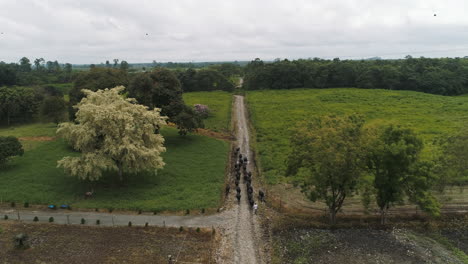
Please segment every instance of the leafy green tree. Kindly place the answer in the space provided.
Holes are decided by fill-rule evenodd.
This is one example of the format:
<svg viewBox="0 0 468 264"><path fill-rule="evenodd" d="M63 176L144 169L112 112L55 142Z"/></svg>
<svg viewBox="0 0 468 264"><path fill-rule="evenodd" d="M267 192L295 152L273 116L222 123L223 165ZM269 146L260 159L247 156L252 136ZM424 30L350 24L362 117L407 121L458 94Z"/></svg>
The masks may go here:
<svg viewBox="0 0 468 264"><path fill-rule="evenodd" d="M7 64L3 62L0 62L0 86L2 86L7 85L7 86L16 84L17 75L16 64Z"/></svg>
<svg viewBox="0 0 468 264"><path fill-rule="evenodd" d="M188 107L184 107L184 110L179 113L179 114L175 116L174 121L174 123L178 125L177 126L179 130L179 134L182 135L186 135L191 132L195 131L198 128L203 128L204 126L203 121L201 115L197 114L194 110Z"/></svg>
<svg viewBox="0 0 468 264"><path fill-rule="evenodd" d="M46 64L46 68L49 73L51 73L55 71L54 68L54 63L51 61L47 61Z"/></svg>
<svg viewBox="0 0 468 264"><path fill-rule="evenodd" d="M341 117L330 116L316 119L299 124L295 129L291 138L291 144L292 150L287 161L287 175L296 175L297 181L301 186L303 191L311 201L315 201L319 199L324 201L328 207L330 216L330 220L332 224L336 224L336 214L341 208L345 199L353 195L356 189L358 181L363 173L364 165L365 148L363 145L363 127L364 121L360 116L352 115L351 116Z"/></svg>
<svg viewBox="0 0 468 264"><path fill-rule="evenodd" d="M129 65L127 61L122 60L120 64L120 69L124 71L128 71L129 67Z"/></svg>
<svg viewBox="0 0 468 264"><path fill-rule="evenodd" d="M10 157L17 156L22 156L24 152L23 148L21 144L17 138L12 136L8 136L10 137L0 137L0 165L4 164Z"/></svg>
<svg viewBox="0 0 468 264"><path fill-rule="evenodd" d="M168 69L158 68L151 72L139 73L134 75L128 89L130 97L136 98L138 102L150 108L157 107L162 109L161 114L169 117L169 121L174 123L178 126L180 134L184 135L199 127L203 127L203 122L191 108L185 105L182 96L182 92L181 85L176 75ZM191 121L187 120L191 118Z"/></svg>
<svg viewBox="0 0 468 264"><path fill-rule="evenodd" d="M381 213L381 223L385 225L388 209L396 203L401 203L407 195L411 201L417 204L423 209L429 212L437 215L439 206L437 202L430 192L430 189L436 181L434 176L431 171L431 164L426 162L420 162L420 154L423 148L423 142L412 130L399 127L399 126L390 125L380 130L369 145L369 156L368 165L375 178L373 184L376 190L376 201Z"/></svg>
<svg viewBox="0 0 468 264"><path fill-rule="evenodd" d="M31 70L31 64L29 59L25 57L24 57L20 59L20 65L19 67L20 71L25 72L30 72Z"/></svg>
<svg viewBox="0 0 468 264"><path fill-rule="evenodd" d="M63 98L64 97L53 96L49 96L44 99L40 110L42 116L47 120L49 120L57 124L65 120L66 116L67 104Z"/></svg>
<svg viewBox="0 0 468 264"><path fill-rule="evenodd" d="M36 97L33 89L25 87L0 87L0 123L5 123L9 125L14 122L19 122L30 121L35 113L37 113L37 110L40 103L40 98Z"/></svg>
<svg viewBox="0 0 468 264"><path fill-rule="evenodd" d="M46 61L42 58L36 58L34 61L34 63L36 71L39 71L43 69L43 68L42 64Z"/></svg>
<svg viewBox="0 0 468 264"><path fill-rule="evenodd" d="M99 90L95 92L88 90L83 91L87 96L76 106L77 110L75 123L61 123L57 133L65 138L73 148L81 152L80 157L66 157L58 162L58 167L62 167L68 174L84 180L94 181L99 179L104 171L110 170L117 171L119 180L123 182L124 172L135 173L141 171L154 171L165 166L160 154L166 150L163 146L164 139L161 135L156 133L165 122L166 117L160 115L160 109L156 108L149 110L144 106L136 104L136 100L132 98L125 99L120 93L124 91L124 87L120 86L112 89Z"/></svg>
<svg viewBox="0 0 468 264"><path fill-rule="evenodd" d="M70 105L74 105L78 103L84 96L82 89L88 89L86 90L96 91L100 89L110 88L115 87L121 85L125 86L128 85L128 76L126 72L115 69L101 68L97 67L85 72L80 73L75 77L74 85L69 94L70 98ZM72 109L70 109L70 116L72 120L75 111Z"/></svg>
<svg viewBox="0 0 468 264"><path fill-rule="evenodd" d="M71 74L72 70L72 64L68 63L66 63L64 69L65 73L70 74Z"/></svg>

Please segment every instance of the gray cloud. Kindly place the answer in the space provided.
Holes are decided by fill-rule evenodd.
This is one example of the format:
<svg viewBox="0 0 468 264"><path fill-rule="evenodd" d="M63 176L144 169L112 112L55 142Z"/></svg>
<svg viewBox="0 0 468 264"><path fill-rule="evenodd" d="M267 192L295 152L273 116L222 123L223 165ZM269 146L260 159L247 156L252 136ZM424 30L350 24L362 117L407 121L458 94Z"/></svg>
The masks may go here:
<svg viewBox="0 0 468 264"><path fill-rule="evenodd" d="M464 13L468 8L468 2L463 0L436 1L432 0L314 0L265 1L231 0L180 0L176 1L156 0L138 1L76 0L0 0L0 31L4 33L0 37L0 61L17 61L24 56L31 58L43 57L47 60L77 63L97 63L117 58L131 62L178 61L250 60L258 56L262 59L324 57L360 58L375 56L395 58L410 54L417 56L468 56L468 17Z"/></svg>

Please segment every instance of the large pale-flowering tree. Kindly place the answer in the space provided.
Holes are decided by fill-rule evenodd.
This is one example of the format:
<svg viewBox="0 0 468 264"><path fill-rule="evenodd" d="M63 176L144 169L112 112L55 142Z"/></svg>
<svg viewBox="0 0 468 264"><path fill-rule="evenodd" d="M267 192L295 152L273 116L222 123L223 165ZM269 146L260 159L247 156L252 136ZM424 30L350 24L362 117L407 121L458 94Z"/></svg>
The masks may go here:
<svg viewBox="0 0 468 264"><path fill-rule="evenodd" d="M136 100L132 98L124 98L120 93L125 89L122 85L111 89L99 90L95 92L88 90L83 90L85 97L75 106L77 110L75 123L60 123L57 133L67 140L75 150L81 151L81 155L76 157L65 157L58 162L58 166L64 169L66 173L84 180L94 181L100 179L104 170L116 171L121 182L125 172L134 173L140 171L157 170L165 165L161 156L165 149L163 145L164 139L159 133L160 127L165 124L167 117L161 116L159 108L149 109L145 106L137 104Z"/></svg>

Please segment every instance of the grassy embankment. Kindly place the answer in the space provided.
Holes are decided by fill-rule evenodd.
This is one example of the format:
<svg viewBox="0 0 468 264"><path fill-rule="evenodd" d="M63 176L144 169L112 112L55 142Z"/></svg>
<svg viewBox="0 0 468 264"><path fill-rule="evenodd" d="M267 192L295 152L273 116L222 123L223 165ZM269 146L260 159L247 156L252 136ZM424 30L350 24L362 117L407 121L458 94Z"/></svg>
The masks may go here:
<svg viewBox="0 0 468 264"><path fill-rule="evenodd" d="M167 165L154 176L147 173L136 175L128 175L127 179L123 186L108 177L104 178L102 182L93 184L82 182L74 178L64 175L64 171L55 167L58 160L67 155L76 155L63 140L57 139L50 141L22 141L27 146L24 156L15 158L0 169L0 198L3 202L7 201L26 202L33 204L69 204L73 207L93 208L139 209L148 211L177 210L209 208L217 208L220 202L228 147L227 142L199 135L179 136L175 128L165 128L161 131L166 140L165 145L168 151L162 155ZM0 129L0 136L12 135L19 137L39 137L46 136L51 137L55 135L55 124L34 124L16 127ZM93 187L95 195L92 199L84 200L82 195Z"/></svg>
<svg viewBox="0 0 468 264"><path fill-rule="evenodd" d="M299 121L313 117L332 114L339 115L356 113L364 115L368 124L385 124L390 123L399 124L414 129L424 139L426 146L424 157L430 157L434 148L432 141L438 137L447 136L455 132L465 124L468 124L468 97L453 97L434 95L408 91L370 90L346 88L344 89L304 89L253 91L247 93L247 99L252 121L256 131L256 146L260 158L262 171L268 183L273 184L280 182L284 178L285 160L290 150L289 145L290 130Z"/></svg>
<svg viewBox="0 0 468 264"><path fill-rule="evenodd" d="M195 104L203 104L208 106L211 111L211 116L204 120L205 128L213 131L220 132L225 132L229 133L230 129L230 125L232 104L232 94L227 92L219 91L212 92L198 92L184 93L183 96L184 100L187 105L192 106Z"/></svg>

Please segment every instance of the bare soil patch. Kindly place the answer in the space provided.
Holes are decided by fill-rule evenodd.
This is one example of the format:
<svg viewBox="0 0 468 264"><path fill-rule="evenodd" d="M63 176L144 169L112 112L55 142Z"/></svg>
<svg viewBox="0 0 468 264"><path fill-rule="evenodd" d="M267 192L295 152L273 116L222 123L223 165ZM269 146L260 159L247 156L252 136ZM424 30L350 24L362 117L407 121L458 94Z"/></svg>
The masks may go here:
<svg viewBox="0 0 468 264"><path fill-rule="evenodd" d="M210 229L200 231L184 229L181 233L178 228L139 227L98 227L44 224L28 224L10 221L5 221L0 224L2 231L0 237L0 259L6 263L102 263L167 263L167 256L171 255L177 258L177 263L189 262L194 263L212 263L212 256L213 237ZM13 237L20 233L24 233L29 236L30 248L26 249L15 249L13 243Z"/></svg>
<svg viewBox="0 0 468 264"><path fill-rule="evenodd" d="M232 135L224 133L217 132L205 129L203 129L199 128L198 130L197 128L197 134L214 138L222 140L230 141L235 139Z"/></svg>

